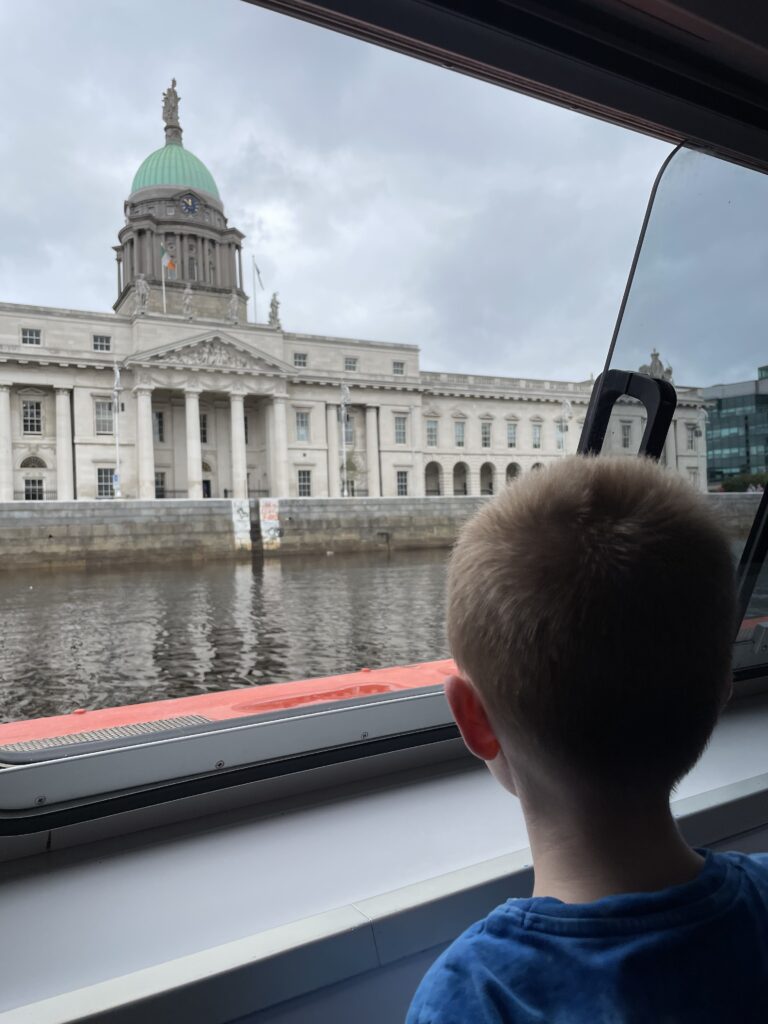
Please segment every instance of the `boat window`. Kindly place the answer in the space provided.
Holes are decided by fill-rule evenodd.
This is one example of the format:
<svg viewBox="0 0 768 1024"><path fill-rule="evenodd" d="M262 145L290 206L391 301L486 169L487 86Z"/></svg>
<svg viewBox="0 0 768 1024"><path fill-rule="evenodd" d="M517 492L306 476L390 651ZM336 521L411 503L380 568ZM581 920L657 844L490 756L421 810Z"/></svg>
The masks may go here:
<svg viewBox="0 0 768 1024"><path fill-rule="evenodd" d="M754 550L744 550L768 486L768 358L764 342L768 319L768 290L765 285L765 269L768 265L768 175L683 146L664 164L655 185L607 369L636 371L673 384L677 398L676 411L660 459L671 470L682 474L709 499L732 539L735 567L743 558L754 563ZM768 622L768 575L753 564L751 577L742 563L745 621L737 647L737 667L747 659L753 669L768 661L768 647L762 641L763 623ZM644 421L646 412L636 399L624 397L614 405L603 449L614 453L627 447L626 412L633 409Z"/></svg>
<svg viewBox="0 0 768 1024"><path fill-rule="evenodd" d="M60 64L42 59L36 90L17 92L7 134L31 166L48 167L52 137L79 154L51 175L20 177L13 160L0 165L0 196L13 197L14 235L0 254L0 478L10 502L25 489L23 461L42 459L45 478L22 508L41 539L35 554L12 570L0 556L0 764L0 810L20 810L195 776L223 777L248 765L455 734L439 684L449 669L443 599L445 562L460 519L511 482L572 454L606 350L650 187L669 144L378 47L240 4L225 6L211 25L235 50L228 72L211 83L197 27L175 0L159 11L142 0L123 21L94 22L86 0L76 0L57 24L55 57L66 51L71 88L59 89ZM706 418L698 398L681 409L678 471L707 486ZM650 332L632 356L633 366L659 358L697 386L699 368L663 334ZM45 46L52 29L18 4L19 37ZM109 56L112 69L93 104L88 69L94 52ZM44 219L47 252L83 252L83 260L44 260L28 242ZM245 557L212 558L222 530L241 542ZM157 514L152 553L136 557L139 532ZM640 437L641 412L628 412L617 444ZM114 413L110 432L94 427L94 395ZM24 407L40 406L40 437L22 429ZM55 347L55 360L23 343L25 330ZM93 359L93 337L110 337L110 361ZM22 56L2 69L15 82L26 74ZM296 407L311 427L305 438L290 427ZM188 70L172 85L168 61L175 54ZM167 557L180 535L189 537L184 559ZM260 38L267 65L252 62L252 38ZM135 52L150 71L135 90ZM359 356L354 383L344 373Z"/></svg>

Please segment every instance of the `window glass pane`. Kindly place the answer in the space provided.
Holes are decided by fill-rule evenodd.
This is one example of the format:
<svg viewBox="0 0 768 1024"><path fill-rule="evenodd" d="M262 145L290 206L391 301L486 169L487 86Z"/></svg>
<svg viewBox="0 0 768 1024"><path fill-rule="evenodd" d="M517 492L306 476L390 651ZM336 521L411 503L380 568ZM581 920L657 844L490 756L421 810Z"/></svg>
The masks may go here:
<svg viewBox="0 0 768 1024"><path fill-rule="evenodd" d="M489 495L576 446L576 420L566 436L555 426L566 398L583 419L594 373L599 373L650 185L667 146L460 75L242 4L216 5L215 26L231 43L230 58L212 76L205 33L179 0L152 7L142 0L101 25L83 0L70 0L61 48L71 68L92 68L94 52L110 66L87 122L50 61L35 61L36 89L20 89L7 126L26 167L46 167L45 140L56 139L63 168L100 138L107 153L117 133L127 165L90 161L88 174L65 184L67 217L37 220L46 200L37 177L6 161L0 179L18 214L3 241L3 318L0 419L7 401L13 436L11 496L62 499L111 523L118 504L133 548L141 515L159 524L145 569L83 575L59 633L57 616L25 604L29 630L12 663L0 648L0 710L8 719L232 690L232 708L255 701L249 689L381 665L404 665L445 655L442 596L447 549L398 561L394 497L431 496L427 536L445 507L470 512L452 497ZM184 184L132 191L135 176L150 153L186 152L215 191ZM136 54L151 65L170 41L189 56L177 87L158 82L154 99L143 109ZM17 3L25 45L9 49L8 80L25 82L30 54L45 53L47 22ZM343 493L348 496L343 529L330 533L282 518L300 495L304 519ZM162 92L173 107L175 88L185 147L163 147ZM230 144L235 135L280 158L263 174ZM266 68L251 60L254 38L269 60L271 130L259 121ZM115 203L97 246L86 229L105 195ZM365 118L340 116L334 97L364 97ZM292 564L287 551L297 531L318 548ZM76 271L37 252L42 236L46 253L79 253ZM9 574L0 574L0 603L16 612ZM541 416L541 451L533 451L531 423ZM369 546L362 557L339 550L349 540ZM178 546L191 561L172 564L164 549ZM74 658L66 639L76 635L86 648ZM764 439L750 434L748 447L756 458ZM44 618L46 659L36 658ZM303 120L290 103L301 95ZM46 465L20 465L35 456Z"/></svg>
<svg viewBox="0 0 768 1024"><path fill-rule="evenodd" d="M535 422L532 426L532 447L539 450L542 446L542 425Z"/></svg>
<svg viewBox="0 0 768 1024"><path fill-rule="evenodd" d="M95 428L96 434L113 434L114 430L113 409L113 404L111 400L102 400L98 399L94 401L95 419Z"/></svg>
<svg viewBox="0 0 768 1024"><path fill-rule="evenodd" d="M24 400L22 403L22 427L23 433L30 434L38 434L42 433L42 402L37 400Z"/></svg>
<svg viewBox="0 0 768 1024"><path fill-rule="evenodd" d="M296 439L300 442L309 442L310 438L309 433L309 412L305 411L296 411Z"/></svg>
<svg viewBox="0 0 768 1024"><path fill-rule="evenodd" d="M764 486L768 483L768 463L765 440L768 435L768 378L763 337L768 319L768 298L764 270L768 263L768 231L763 229L768 201L768 176L684 147L673 155L660 176L609 368L636 372L674 384L678 401L660 462L708 495L732 538L734 561L739 557ZM645 410L637 401L625 399L615 404L608 431L607 450L623 450L625 434L622 422L631 413L633 455L645 428ZM768 615L767 591L760 580L748 616Z"/></svg>

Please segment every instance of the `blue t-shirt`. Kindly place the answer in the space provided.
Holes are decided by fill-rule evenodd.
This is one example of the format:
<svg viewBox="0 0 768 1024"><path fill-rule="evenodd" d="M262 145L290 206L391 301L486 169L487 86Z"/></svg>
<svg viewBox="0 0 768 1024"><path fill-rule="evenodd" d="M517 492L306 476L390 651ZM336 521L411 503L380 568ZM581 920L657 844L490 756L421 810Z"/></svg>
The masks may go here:
<svg viewBox="0 0 768 1024"><path fill-rule="evenodd" d="M768 855L702 852L707 859L695 880L657 892L611 896L586 904L566 904L552 897L511 899L462 934L432 965L418 988L407 1017L407 1024L764 1024L768 1024Z"/></svg>

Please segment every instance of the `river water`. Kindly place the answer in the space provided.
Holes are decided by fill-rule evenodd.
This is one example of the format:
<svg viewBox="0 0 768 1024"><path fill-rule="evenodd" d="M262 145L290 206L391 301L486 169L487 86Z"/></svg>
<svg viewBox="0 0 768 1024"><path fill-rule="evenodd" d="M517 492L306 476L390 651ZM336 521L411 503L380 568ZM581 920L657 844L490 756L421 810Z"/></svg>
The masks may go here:
<svg viewBox="0 0 768 1024"><path fill-rule="evenodd" d="M430 551L387 555L356 555L141 569L0 574L0 720L8 721L201 693L446 657L444 581L447 551Z"/></svg>

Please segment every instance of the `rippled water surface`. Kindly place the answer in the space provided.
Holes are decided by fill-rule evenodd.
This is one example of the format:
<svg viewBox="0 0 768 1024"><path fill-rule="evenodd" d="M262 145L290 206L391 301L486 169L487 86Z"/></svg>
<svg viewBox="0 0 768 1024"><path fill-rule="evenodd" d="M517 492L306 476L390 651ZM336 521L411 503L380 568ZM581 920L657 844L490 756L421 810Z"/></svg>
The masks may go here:
<svg viewBox="0 0 768 1024"><path fill-rule="evenodd" d="M446 657L444 583L447 551L375 556L347 556L121 571L0 574L0 717L3 721L64 713L80 707L92 709L356 670Z"/></svg>

